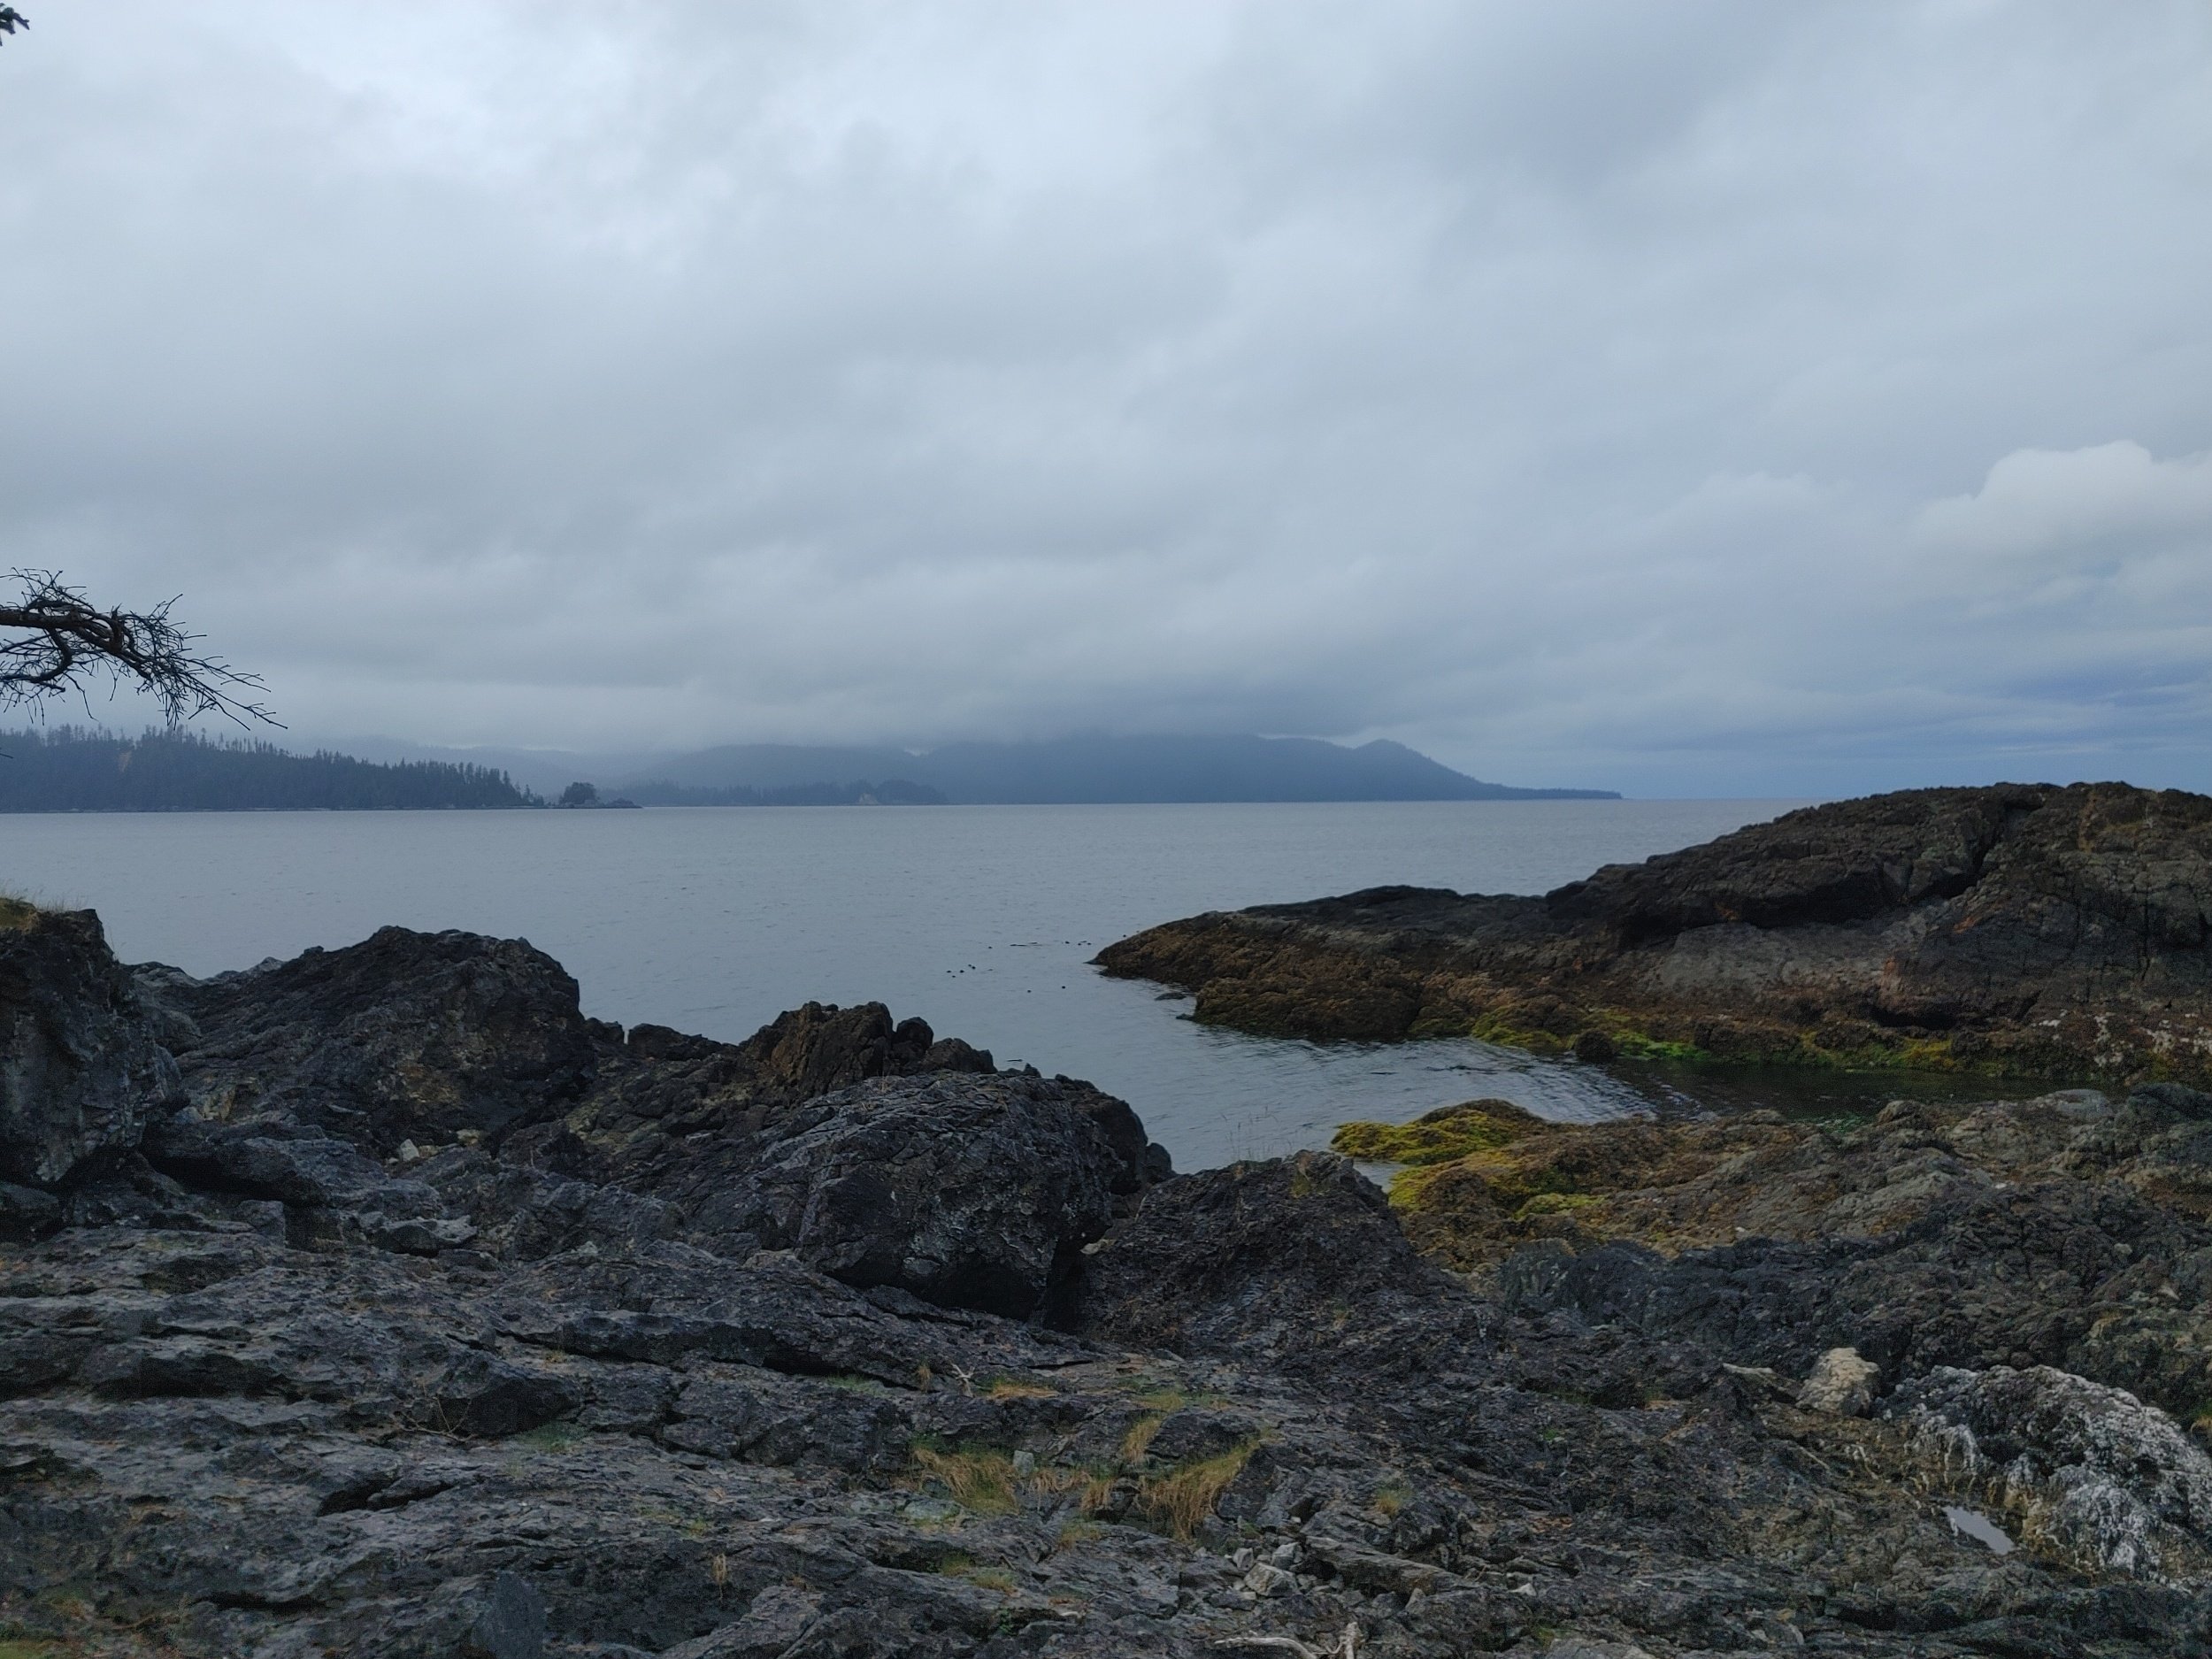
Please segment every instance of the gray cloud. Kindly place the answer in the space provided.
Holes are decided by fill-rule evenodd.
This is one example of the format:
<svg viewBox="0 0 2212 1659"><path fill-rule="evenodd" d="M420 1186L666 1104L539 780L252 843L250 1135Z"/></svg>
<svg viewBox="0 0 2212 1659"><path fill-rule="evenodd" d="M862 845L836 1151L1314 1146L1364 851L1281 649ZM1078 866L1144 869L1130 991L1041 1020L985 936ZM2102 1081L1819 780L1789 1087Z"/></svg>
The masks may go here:
<svg viewBox="0 0 2212 1659"><path fill-rule="evenodd" d="M1993 775L2113 775L2212 787L2212 342L2200 312L2212 244L2212 20L2186 0L2090 10L2047 0L1343 4L486 4L392 8L138 4L39 8L1 52L0 525L14 562L50 564L127 601L170 594L309 731L584 746L755 739L929 741L1104 727L1393 734L1490 777L1694 792L1829 791Z"/></svg>

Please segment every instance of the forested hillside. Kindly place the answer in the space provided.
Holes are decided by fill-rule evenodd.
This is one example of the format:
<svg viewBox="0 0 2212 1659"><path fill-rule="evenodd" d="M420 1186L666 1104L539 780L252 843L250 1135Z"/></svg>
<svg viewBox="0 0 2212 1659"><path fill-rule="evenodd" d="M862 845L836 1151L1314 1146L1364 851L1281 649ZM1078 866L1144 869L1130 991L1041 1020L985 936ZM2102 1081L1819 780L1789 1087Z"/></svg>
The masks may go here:
<svg viewBox="0 0 2212 1659"><path fill-rule="evenodd" d="M896 780L900 787L926 789L945 801L964 804L1618 798L1608 790L1509 787L1465 775L1401 744L1379 739L1353 748L1317 739L1183 735L1109 736L1093 734L1032 742L961 742L919 753L894 749L758 744L732 745L649 761L611 779L614 788L642 803L670 788L765 793L858 778Z"/></svg>
<svg viewBox="0 0 2212 1659"><path fill-rule="evenodd" d="M298 757L261 741L150 731L134 739L83 727L59 726L0 733L0 811L73 811L516 808L545 804L537 795L515 787L505 772L468 764L430 761L375 764L326 751Z"/></svg>

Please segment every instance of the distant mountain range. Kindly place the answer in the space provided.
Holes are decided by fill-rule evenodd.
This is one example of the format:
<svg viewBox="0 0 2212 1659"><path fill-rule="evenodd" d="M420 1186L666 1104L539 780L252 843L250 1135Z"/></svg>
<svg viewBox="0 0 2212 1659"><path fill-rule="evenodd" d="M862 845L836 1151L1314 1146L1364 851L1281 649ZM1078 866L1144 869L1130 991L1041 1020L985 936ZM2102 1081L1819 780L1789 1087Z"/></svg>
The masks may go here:
<svg viewBox="0 0 2212 1659"><path fill-rule="evenodd" d="M1609 798L1607 792L1515 788L1468 777L1398 743L1379 740L1352 749L1314 739L1246 736L1077 737L1031 743L956 743L918 754L895 749L844 749L744 744L707 749L644 766L618 783L623 792L642 801L651 786L774 788L829 780L864 779L894 780L936 791L950 803L980 804Z"/></svg>
<svg viewBox="0 0 2212 1659"><path fill-rule="evenodd" d="M1021 743L966 742L918 752L890 746L730 745L667 756L508 749L437 749L375 739L348 740L340 747L367 757L468 761L499 770L550 797L576 780L647 804L767 804L820 799L825 791L840 799L981 804L1413 800L1613 799L1615 791L1518 787L1487 782L1452 770L1400 743L1379 740L1352 748L1314 739L1240 736L1098 736Z"/></svg>
<svg viewBox="0 0 2212 1659"><path fill-rule="evenodd" d="M62 725L0 733L0 812L484 808L543 807L572 782L593 782L603 800L659 805L976 804L1482 800L1619 797L1603 791L1513 788L1465 776L1395 742L1376 741L1353 749L1317 740L1236 737L1082 737L1034 743L959 743L920 753L895 748L740 745L663 757L430 749L376 739L296 754L265 741L150 731L137 738Z"/></svg>

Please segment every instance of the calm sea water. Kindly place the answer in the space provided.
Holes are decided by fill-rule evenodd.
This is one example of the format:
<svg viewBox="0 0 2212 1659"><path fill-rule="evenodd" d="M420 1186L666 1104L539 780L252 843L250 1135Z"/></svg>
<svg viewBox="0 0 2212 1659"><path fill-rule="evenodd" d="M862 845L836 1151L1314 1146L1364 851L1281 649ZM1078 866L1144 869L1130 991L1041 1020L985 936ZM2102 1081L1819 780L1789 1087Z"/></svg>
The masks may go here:
<svg viewBox="0 0 2212 1659"><path fill-rule="evenodd" d="M1335 1124L1356 1117L1404 1118L1474 1095L1500 1095L1555 1118L1600 1118L1688 1097L1741 1098L1752 1082L1538 1059L1472 1041L1326 1046L1248 1037L1200 1027L1148 986L1105 979L1086 963L1099 946L1144 926L1202 910L1314 897L1393 881L1494 892L1541 892L1596 867L1697 842L1799 803L1739 801L715 810L572 812L37 815L0 817L0 884L31 897L99 910L118 954L204 974L357 940L387 923L523 936L559 958L580 980L587 1011L626 1024L648 1020L735 1040L797 1002L880 1001L1015 1062L1088 1079L1131 1102L1185 1169L1324 1144ZM1844 1097L1877 1087L1828 1081Z"/></svg>

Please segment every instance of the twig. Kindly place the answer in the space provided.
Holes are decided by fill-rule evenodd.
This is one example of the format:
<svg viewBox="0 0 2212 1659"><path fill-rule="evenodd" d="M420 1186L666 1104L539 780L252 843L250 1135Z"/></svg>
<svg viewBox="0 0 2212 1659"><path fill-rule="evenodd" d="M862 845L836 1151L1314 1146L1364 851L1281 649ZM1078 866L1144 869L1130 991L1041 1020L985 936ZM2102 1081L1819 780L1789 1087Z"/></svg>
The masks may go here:
<svg viewBox="0 0 2212 1659"><path fill-rule="evenodd" d="M172 599L144 613L100 610L52 571L18 568L8 575L24 588L15 603L0 605L0 629L18 630L23 637L0 641L0 706L28 703L73 690L81 693L102 672L118 684L130 682L152 695L172 727L202 713L219 713L238 724L280 725L264 704L247 695L265 689L261 679L195 649L202 636L186 633L170 618Z"/></svg>

